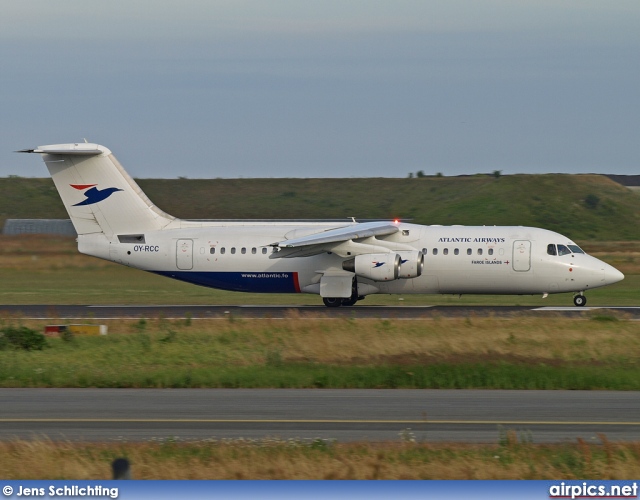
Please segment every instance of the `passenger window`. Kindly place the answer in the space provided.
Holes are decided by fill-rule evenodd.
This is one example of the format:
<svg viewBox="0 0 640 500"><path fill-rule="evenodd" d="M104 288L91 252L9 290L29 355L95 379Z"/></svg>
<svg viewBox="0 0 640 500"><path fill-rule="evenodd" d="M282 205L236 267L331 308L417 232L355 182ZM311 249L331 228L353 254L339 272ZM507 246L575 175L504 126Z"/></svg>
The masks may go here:
<svg viewBox="0 0 640 500"><path fill-rule="evenodd" d="M481 248L477 250L477 254L479 255L483 255L483 251Z"/></svg>
<svg viewBox="0 0 640 500"><path fill-rule="evenodd" d="M225 254L226 250L225 247L222 247L220 251L221 254Z"/></svg>
<svg viewBox="0 0 640 500"><path fill-rule="evenodd" d="M443 255L448 255L448 248L444 248L446 249L443 249Z"/></svg>
<svg viewBox="0 0 640 500"><path fill-rule="evenodd" d="M422 251L423 255L426 255L427 253L427 248L423 248Z"/></svg>
<svg viewBox="0 0 640 500"><path fill-rule="evenodd" d="M210 254L215 254L215 247L211 247L210 250Z"/></svg>
<svg viewBox="0 0 640 500"><path fill-rule="evenodd" d="M455 256L456 255L459 255L459 249L456 248L454 251Z"/></svg>
<svg viewBox="0 0 640 500"><path fill-rule="evenodd" d="M436 248L434 248L432 253L433 255L437 255L438 253L438 249Z"/></svg>
<svg viewBox="0 0 640 500"><path fill-rule="evenodd" d="M257 252L257 250L254 246L252 249L252 254L256 254Z"/></svg>
<svg viewBox="0 0 640 500"><path fill-rule="evenodd" d="M246 254L246 249L244 246L241 250L241 254Z"/></svg>
<svg viewBox="0 0 640 500"><path fill-rule="evenodd" d="M488 255L493 255L494 251L493 248L490 248L488 251Z"/></svg>
<svg viewBox="0 0 640 500"><path fill-rule="evenodd" d="M235 247L232 247L231 250L231 254L235 254L236 252L236 251Z"/></svg>
<svg viewBox="0 0 640 500"><path fill-rule="evenodd" d="M557 245L558 253L559 256L567 255L571 253L571 251L564 245Z"/></svg>
<svg viewBox="0 0 640 500"><path fill-rule="evenodd" d="M472 255L472 250L473 249L469 248L467 250L467 255Z"/></svg>
<svg viewBox="0 0 640 500"><path fill-rule="evenodd" d="M268 248L264 247L262 249L262 254L267 254L267 249Z"/></svg>
<svg viewBox="0 0 640 500"><path fill-rule="evenodd" d="M549 255L557 255L556 248L555 244L548 244L547 249L548 256Z"/></svg>

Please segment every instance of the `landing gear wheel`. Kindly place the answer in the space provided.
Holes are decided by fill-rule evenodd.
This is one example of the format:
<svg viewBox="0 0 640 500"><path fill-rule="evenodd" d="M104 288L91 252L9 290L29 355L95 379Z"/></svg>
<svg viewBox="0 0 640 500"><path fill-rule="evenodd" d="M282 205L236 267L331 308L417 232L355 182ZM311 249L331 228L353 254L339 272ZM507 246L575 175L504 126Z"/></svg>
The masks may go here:
<svg viewBox="0 0 640 500"><path fill-rule="evenodd" d="M342 298L341 305L349 307L355 305L356 302L364 297L358 295L358 289L357 280L354 275L352 282L352 292L351 297L347 298Z"/></svg>
<svg viewBox="0 0 640 500"><path fill-rule="evenodd" d="M575 306L581 307L586 305L587 301L587 298L583 295L576 295L574 298L574 302Z"/></svg>
<svg viewBox="0 0 640 500"><path fill-rule="evenodd" d="M334 307L332 308L340 307L342 304L343 299L341 298L325 297L323 299L323 303L328 307Z"/></svg>
<svg viewBox="0 0 640 500"><path fill-rule="evenodd" d="M352 298L342 299L342 306L347 306L347 307L355 305L355 304L358 300L358 297L350 297Z"/></svg>

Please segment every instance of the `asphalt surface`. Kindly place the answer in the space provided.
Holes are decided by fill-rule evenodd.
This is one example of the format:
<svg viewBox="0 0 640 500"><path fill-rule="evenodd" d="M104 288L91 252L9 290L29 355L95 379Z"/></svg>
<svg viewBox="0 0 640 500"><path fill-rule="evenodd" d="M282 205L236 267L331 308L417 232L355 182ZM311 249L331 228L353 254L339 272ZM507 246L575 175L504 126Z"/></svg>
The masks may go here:
<svg viewBox="0 0 640 500"><path fill-rule="evenodd" d="M413 319L439 317L466 317L472 315L478 316L511 317L521 315L557 315L573 317L582 317L593 312L610 310L622 313L629 319L640 319L640 307L542 307L520 306L364 306L329 308L322 305L314 306L273 306L185 305L139 306L109 305L105 306L91 305L0 305L0 315L39 319L76 319L154 318L162 316L167 319L191 317L195 319L202 318L222 318L232 316L246 318L277 318L286 317L292 310L308 318L350 318Z"/></svg>
<svg viewBox="0 0 640 500"><path fill-rule="evenodd" d="M510 429L516 431L519 439L536 443L573 440L579 437L591 442L599 442L602 433L610 440L640 440L640 392L584 391L410 390L192 389L0 389L0 440L46 437L53 440L122 441L237 439L335 439L341 442L360 440L379 441L400 440L498 443Z"/></svg>

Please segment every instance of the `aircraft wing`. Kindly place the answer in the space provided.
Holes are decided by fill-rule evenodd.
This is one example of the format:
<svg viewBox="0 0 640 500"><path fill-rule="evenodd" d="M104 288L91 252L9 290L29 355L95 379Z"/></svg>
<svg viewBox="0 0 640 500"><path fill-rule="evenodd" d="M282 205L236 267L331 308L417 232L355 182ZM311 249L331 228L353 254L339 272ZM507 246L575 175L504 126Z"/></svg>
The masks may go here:
<svg viewBox="0 0 640 500"><path fill-rule="evenodd" d="M273 256L277 257L310 256L330 251L334 247L349 241L377 236L394 234L400 230L396 223L385 221L376 221L378 222L360 223L320 232L302 237L282 241L271 244L271 246L282 249Z"/></svg>

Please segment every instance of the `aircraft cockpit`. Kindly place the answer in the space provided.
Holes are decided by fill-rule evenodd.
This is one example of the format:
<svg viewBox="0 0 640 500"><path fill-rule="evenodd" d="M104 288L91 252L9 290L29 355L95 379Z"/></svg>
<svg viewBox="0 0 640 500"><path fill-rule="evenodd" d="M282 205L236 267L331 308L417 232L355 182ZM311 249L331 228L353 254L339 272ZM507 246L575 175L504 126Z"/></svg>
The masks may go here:
<svg viewBox="0 0 640 500"><path fill-rule="evenodd" d="M560 256L579 253L582 254L587 254L579 246L575 245L552 244L548 244L547 249L547 254L549 255Z"/></svg>

